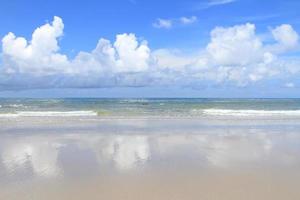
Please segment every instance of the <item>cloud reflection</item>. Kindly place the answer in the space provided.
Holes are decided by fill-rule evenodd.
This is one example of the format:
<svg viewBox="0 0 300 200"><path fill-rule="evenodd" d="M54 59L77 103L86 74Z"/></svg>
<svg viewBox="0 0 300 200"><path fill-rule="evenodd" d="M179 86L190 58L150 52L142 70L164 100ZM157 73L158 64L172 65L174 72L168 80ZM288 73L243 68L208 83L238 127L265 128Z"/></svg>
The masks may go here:
<svg viewBox="0 0 300 200"><path fill-rule="evenodd" d="M57 163L57 158L59 151L59 144L49 141L40 137L34 137L29 140L25 139L24 141L20 140L16 141L12 140L8 141L4 141L7 142L2 151L2 160L3 164L7 169L10 173L14 173L14 171L28 169L28 167L33 170L33 171L36 176L47 177L52 177L56 176L60 173L60 169Z"/></svg>
<svg viewBox="0 0 300 200"><path fill-rule="evenodd" d="M238 131L229 133L175 134L157 134L153 135L139 134L131 135L113 134L109 135L93 134L69 134L18 136L17 139L12 136L3 137L0 143L1 164L11 176L17 175L19 170L32 171L36 177L42 177L51 178L61 176L63 177L65 172L72 171L76 176L76 170L83 171L82 169L87 169L85 165L90 164L89 169L102 172L105 169L114 170L119 172L131 170L141 169L145 166L150 167L160 167L163 162L167 162L169 166L175 167L178 162L190 168L192 164L196 167L204 166L222 168L253 166L260 164L293 165L299 164L300 158L299 154L300 148L300 136L293 134L283 134L279 136L275 134L270 134L257 130L247 131L242 134ZM65 150L69 148L69 152Z"/></svg>
<svg viewBox="0 0 300 200"><path fill-rule="evenodd" d="M146 136L117 136L112 138L108 141L107 145L102 148L102 152L103 152L105 157L109 159L113 160L114 165L119 169L125 170L127 169L131 169L135 167L137 163L144 163L149 159L150 155L150 151L148 139Z"/></svg>

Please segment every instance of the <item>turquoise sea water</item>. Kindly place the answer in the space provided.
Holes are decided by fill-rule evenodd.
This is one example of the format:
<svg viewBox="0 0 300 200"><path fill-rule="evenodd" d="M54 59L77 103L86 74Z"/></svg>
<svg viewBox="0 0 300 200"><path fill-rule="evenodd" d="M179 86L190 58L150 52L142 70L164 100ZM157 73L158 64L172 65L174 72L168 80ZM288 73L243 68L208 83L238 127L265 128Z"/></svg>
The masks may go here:
<svg viewBox="0 0 300 200"><path fill-rule="evenodd" d="M141 116L176 117L188 117L208 115L233 115L238 116L261 115L285 115L300 116L300 99L199 99L115 99L73 98L75 99L0 99L0 117L33 116L118 116Z"/></svg>

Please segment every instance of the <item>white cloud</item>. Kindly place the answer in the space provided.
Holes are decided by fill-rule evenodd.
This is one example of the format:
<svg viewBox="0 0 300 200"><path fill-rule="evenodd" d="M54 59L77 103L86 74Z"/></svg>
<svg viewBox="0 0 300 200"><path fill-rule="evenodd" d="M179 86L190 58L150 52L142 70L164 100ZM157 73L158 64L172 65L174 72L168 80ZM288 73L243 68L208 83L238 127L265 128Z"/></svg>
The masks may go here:
<svg viewBox="0 0 300 200"><path fill-rule="evenodd" d="M59 72L68 64L67 56L57 53L59 48L57 39L63 35L63 31L64 25L62 19L58 17L54 17L52 24L48 23L38 28L33 32L31 41L28 42L25 38L21 37L17 37L11 32L6 35L2 40L3 57L5 68L8 72L19 72L21 73L30 71L36 73L50 73L48 74Z"/></svg>
<svg viewBox="0 0 300 200"><path fill-rule="evenodd" d="M31 41L27 42L26 38L17 37L12 33L7 34L2 40L3 46L3 58L5 71L11 73L26 73L46 75L50 75L59 73L72 74L87 74L97 72L101 73L105 71L120 72L138 72L147 70L150 57L150 51L146 41L142 41L140 44L134 34L117 34L115 43L112 45L110 41L104 39L100 39L96 47L91 53L85 52L80 52L74 60L69 60L66 55L58 53L59 48L58 43L58 38L62 36L64 26L61 18L55 16L52 24L46 24L38 28L33 32Z"/></svg>
<svg viewBox="0 0 300 200"><path fill-rule="evenodd" d="M231 3L235 2L237 0L210 0L208 4L211 6L220 5Z"/></svg>
<svg viewBox="0 0 300 200"><path fill-rule="evenodd" d="M197 17L196 16L193 16L189 17L182 17L180 18L180 22L183 24L191 24L196 22L197 21Z"/></svg>
<svg viewBox="0 0 300 200"><path fill-rule="evenodd" d="M262 43L255 33L255 26L252 24L246 24L244 25L234 26L229 28L225 28L219 27L215 28L211 33L211 41L207 47L207 51L209 55L216 64L221 65L246 65L256 61L262 59L263 55L261 51L262 51Z"/></svg>
<svg viewBox="0 0 300 200"><path fill-rule="evenodd" d="M150 57L150 50L145 41L144 41L139 45L136 38L134 34L119 34L121 35L117 35L117 38L115 43L114 44L117 54L116 67L117 65L117 71L122 72L138 72L147 70L148 66L148 62Z"/></svg>
<svg viewBox="0 0 300 200"><path fill-rule="evenodd" d="M186 66L188 66L195 61L195 58L194 57L182 56L182 53L181 55L180 51L164 49L158 49L152 53L153 56L156 60L156 64L158 68L171 70L180 71L184 71Z"/></svg>
<svg viewBox="0 0 300 200"><path fill-rule="evenodd" d="M153 27L158 28L162 28L169 29L171 28L173 23L172 20L167 19L163 19L159 18L153 23Z"/></svg>
<svg viewBox="0 0 300 200"><path fill-rule="evenodd" d="M284 25L279 26L272 30L272 34L274 38L278 43L278 45L276 45L276 51L282 52L283 51L290 50L296 48L298 45L299 40L299 36L296 31L291 27L293 26L286 24L282 24Z"/></svg>
<svg viewBox="0 0 300 200"><path fill-rule="evenodd" d="M169 29L177 26L183 24L183 25L187 25L195 23L198 20L196 16L192 16L190 17L182 16L184 17L169 19L163 19L159 18L151 25L156 28L160 28Z"/></svg>
<svg viewBox="0 0 300 200"><path fill-rule="evenodd" d="M255 25L247 23L243 25L239 25L227 28L221 27L217 27L211 31L211 41L206 48L206 55L198 60L198 63L204 63L207 65L211 66L208 71L214 69L216 76L207 76L213 79L220 81L230 80L235 82L239 85L244 85L250 82L254 82L276 76L286 72L287 63L283 63L282 59L279 59L280 55L285 52L298 45L298 40L295 39L298 35L291 26L288 28L281 28L285 25L278 27L275 32L279 30L284 33L279 34L274 38L276 42L272 45L265 44L256 34ZM280 49L285 51L275 51L275 49ZM291 39L287 42L288 38L295 38ZM273 30L270 31L274 34Z"/></svg>
<svg viewBox="0 0 300 200"><path fill-rule="evenodd" d="M291 82L289 82L285 84L285 87L290 88L294 88L295 86L295 84Z"/></svg>
<svg viewBox="0 0 300 200"><path fill-rule="evenodd" d="M21 37L17 37L12 33L8 33L2 40L2 66L0 70L0 87L5 89L9 88L36 87L95 87L120 86L171 85L175 84L184 85L191 85L207 83L217 84L224 83L230 83L241 86L272 78L295 76L300 72L299 59L286 57L285 54L298 47L299 34L289 25L282 25L270 30L274 40L272 44L264 42L256 33L254 24L245 24L228 27L217 27L212 30L210 36L210 41L205 48L191 54L186 55L180 50L165 49L151 50L145 40L139 40L133 33L118 34L114 42L101 38L92 52L79 52L73 60L61 53L58 40L63 34L64 25L62 19L55 16L53 22L45 24L34 31L30 42Z"/></svg>
<svg viewBox="0 0 300 200"><path fill-rule="evenodd" d="M211 7L223 5L228 4L235 2L237 1L235 0L210 0L204 3L201 3L198 7L198 9L206 9Z"/></svg>
<svg viewBox="0 0 300 200"><path fill-rule="evenodd" d="M146 71L148 69L150 61L150 50L148 46L146 41L143 41L139 44L135 35L133 34L124 34L120 34L116 36L116 40L112 46L111 42L105 39L100 39L95 49L91 53L85 52L80 52L77 56L73 62L76 70L74 73L80 73L84 72L86 74L97 72L100 73L133 73Z"/></svg>

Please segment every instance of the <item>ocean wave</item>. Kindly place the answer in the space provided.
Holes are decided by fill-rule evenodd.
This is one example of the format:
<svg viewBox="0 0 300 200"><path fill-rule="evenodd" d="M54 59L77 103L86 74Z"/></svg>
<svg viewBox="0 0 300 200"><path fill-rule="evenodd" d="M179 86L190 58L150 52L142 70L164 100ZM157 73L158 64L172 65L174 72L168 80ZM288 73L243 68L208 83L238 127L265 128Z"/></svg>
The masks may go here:
<svg viewBox="0 0 300 200"><path fill-rule="evenodd" d="M0 117L39 117L68 117L93 116L97 116L97 112L91 111L19 111L21 112L11 113L2 113L1 112Z"/></svg>
<svg viewBox="0 0 300 200"><path fill-rule="evenodd" d="M119 101L122 103L146 103L151 102L147 99L123 99Z"/></svg>
<svg viewBox="0 0 300 200"><path fill-rule="evenodd" d="M10 104L6 106L12 108L16 108L27 107L22 104Z"/></svg>
<svg viewBox="0 0 300 200"><path fill-rule="evenodd" d="M5 105L0 105L0 108L26 108L28 107L22 104L3 104Z"/></svg>
<svg viewBox="0 0 300 200"><path fill-rule="evenodd" d="M202 114L211 115L230 116L282 116L280 115L289 116L300 116L300 110L241 110L223 109L204 109Z"/></svg>

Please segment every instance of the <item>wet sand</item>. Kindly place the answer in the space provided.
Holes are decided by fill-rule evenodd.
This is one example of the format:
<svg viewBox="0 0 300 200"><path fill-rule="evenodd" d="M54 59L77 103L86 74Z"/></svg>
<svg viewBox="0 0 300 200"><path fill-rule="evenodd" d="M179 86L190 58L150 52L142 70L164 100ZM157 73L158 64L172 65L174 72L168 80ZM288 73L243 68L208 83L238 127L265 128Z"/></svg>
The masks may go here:
<svg viewBox="0 0 300 200"><path fill-rule="evenodd" d="M244 120L212 121L208 123L200 119L194 120L187 119L183 120L97 120L93 119L83 120L75 118L71 120L51 119L45 120L30 118L7 122L0 121L3 125L0 129L0 199L32 200L49 199L151 199L159 200L164 199L234 199L300 199L300 130L297 124L288 120L275 120L263 121Z"/></svg>
<svg viewBox="0 0 300 200"><path fill-rule="evenodd" d="M224 199L228 200L243 199L270 199L274 200L285 199L299 199L299 175L295 176L292 171L289 175L284 176L278 172L270 173L266 173L252 171L247 173L245 172L207 172L204 174L203 175L196 171L187 173L162 173L158 172L151 174L140 176L132 176L104 177L96 179L82 180L79 182L65 182L36 184L19 188L4 189L1 195L1 199L67 199L146 199Z"/></svg>

